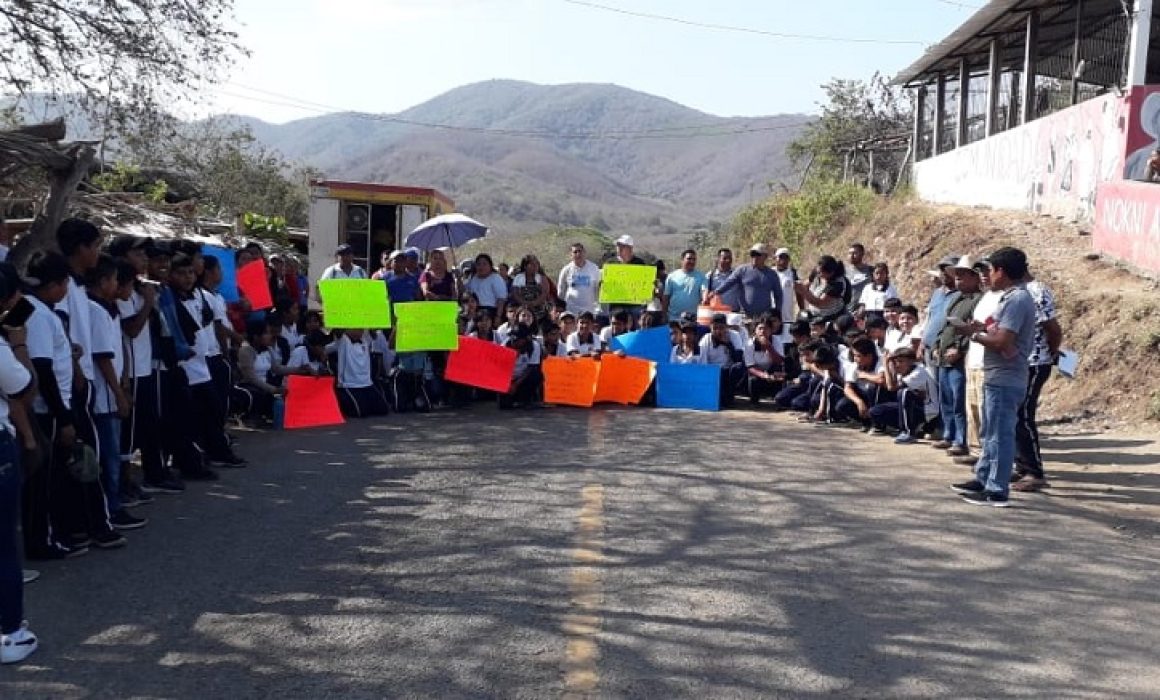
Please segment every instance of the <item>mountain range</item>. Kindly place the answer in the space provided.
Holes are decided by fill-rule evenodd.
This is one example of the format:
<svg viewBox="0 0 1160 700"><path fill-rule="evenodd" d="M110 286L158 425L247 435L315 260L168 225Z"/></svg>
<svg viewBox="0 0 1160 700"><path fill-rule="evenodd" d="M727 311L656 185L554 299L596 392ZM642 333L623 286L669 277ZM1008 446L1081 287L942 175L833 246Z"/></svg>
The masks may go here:
<svg viewBox="0 0 1160 700"><path fill-rule="evenodd" d="M369 181L437 188L454 199L459 210L488 223L495 233L535 231L549 225L586 226L648 237L672 234L726 220L749 202L781 184L793 187L796 178L784 151L812 117L796 114L749 118L725 118L704 113L663 98L608 84L541 85L509 80L493 80L459 87L400 113L388 115L339 112L274 125L254 117L226 116L250 128L259 142L281 153L288 160L318 168L330 179Z"/></svg>
<svg viewBox="0 0 1160 700"><path fill-rule="evenodd" d="M259 140L289 158L321 169L328 177L435 187L452 197L460 210L489 223L497 230L530 230L550 224L580 225L593 223L615 230L663 233L730 218L738 209L780 182L791 185L795 178L784 150L811 118L800 114L741 119L712 116L665 99L613 85L597 84L544 85L498 79L459 87L396 115L337 113L277 125L240 117ZM431 128L417 124L437 124L449 128Z"/></svg>

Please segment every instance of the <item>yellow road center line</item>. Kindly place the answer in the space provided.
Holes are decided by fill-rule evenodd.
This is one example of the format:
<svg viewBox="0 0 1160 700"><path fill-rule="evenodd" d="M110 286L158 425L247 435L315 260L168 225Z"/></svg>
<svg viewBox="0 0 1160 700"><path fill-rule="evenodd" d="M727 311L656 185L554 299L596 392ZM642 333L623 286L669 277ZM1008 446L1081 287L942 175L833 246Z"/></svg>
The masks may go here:
<svg viewBox="0 0 1160 700"><path fill-rule="evenodd" d="M603 597L599 567L603 561L603 487L599 484L589 484L581 490L581 502L569 587L571 612L563 617L561 629L567 639L564 660L564 697L569 700L594 697L599 684L598 660L599 656L598 640L601 624L599 610Z"/></svg>

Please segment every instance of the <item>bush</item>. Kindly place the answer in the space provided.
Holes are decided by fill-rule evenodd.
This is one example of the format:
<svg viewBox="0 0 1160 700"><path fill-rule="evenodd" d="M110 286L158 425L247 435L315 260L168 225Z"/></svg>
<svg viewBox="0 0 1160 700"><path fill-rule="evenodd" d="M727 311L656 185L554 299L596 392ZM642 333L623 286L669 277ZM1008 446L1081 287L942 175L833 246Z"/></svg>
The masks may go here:
<svg viewBox="0 0 1160 700"><path fill-rule="evenodd" d="M878 197L872 190L856 184L827 181L815 181L799 192L775 195L740 212L731 224L731 237L739 249L747 248L758 241L789 248L796 256L800 254L803 241L808 234L818 234L822 238L859 218L868 216L878 202Z"/></svg>

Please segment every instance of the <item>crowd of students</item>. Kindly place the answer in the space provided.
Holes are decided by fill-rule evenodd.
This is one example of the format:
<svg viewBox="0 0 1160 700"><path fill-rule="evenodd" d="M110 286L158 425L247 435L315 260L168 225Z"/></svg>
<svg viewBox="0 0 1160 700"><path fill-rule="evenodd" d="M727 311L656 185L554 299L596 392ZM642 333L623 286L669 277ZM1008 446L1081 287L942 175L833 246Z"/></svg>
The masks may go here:
<svg viewBox="0 0 1160 700"><path fill-rule="evenodd" d="M601 357L616 336L636 330L668 327L673 364L713 364L721 369L721 406L730 407L739 397L821 426L848 425L907 445L931 437L933 446L980 469L977 479L954 486L969 498L1003 506L1009 481L1024 491L1046 486L1034 420L1040 391L1059 352L1060 333L1050 289L1026 276L1025 260L1005 249L983 260L949 255L932 273L933 291L923 310L900 299L885 263L867 266L862 246L852 246L846 263L826 255L801 279L788 251L757 244L748 250L749 262L734 268L732 250L719 250L711 272L698 270L696 251L686 250L670 275L659 264L654 297L648 304L607 306L598 302L602 271L580 243L570 247L571 261L553 278L528 254L509 275L483 253L459 268L448 266L447 250L386 252L373 276L355 264L348 246L318 278L384 279L392 302L460 301L459 333L513 348L518 355L509 390L496 394L444 381L446 352L395 352L391 331L327 328L321 312L308 309L308 297L318 297L294 271L254 243L236 252L239 265L260 257L268 261L273 309L253 310L244 298L228 304L220 291L222 265L193 242L120 236L106 242L94 224L68 219L56 232L60 252L36 252L21 275L7 263L0 267L0 391L0 465L0 498L4 516L0 532L0 647L5 662L21 660L37 643L21 619L21 552L29 560L63 559L126 545L125 533L148 524L134 509L161 494L181 494L188 480L218 480L218 470L246 467L227 428L232 417L259 425L276 424L288 374L331 375L343 414L361 417L495 401L501 409L542 406L544 357ZM1019 393L1016 417L986 394L998 376L1007 394ZM611 262L644 265L624 235Z"/></svg>

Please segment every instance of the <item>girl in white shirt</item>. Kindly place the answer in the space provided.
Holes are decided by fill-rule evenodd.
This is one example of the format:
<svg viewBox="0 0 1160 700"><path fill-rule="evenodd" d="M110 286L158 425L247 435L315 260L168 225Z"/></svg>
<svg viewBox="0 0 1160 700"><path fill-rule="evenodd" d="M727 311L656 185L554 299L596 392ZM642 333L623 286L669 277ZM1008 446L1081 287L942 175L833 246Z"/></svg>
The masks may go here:
<svg viewBox="0 0 1160 700"><path fill-rule="evenodd" d="M703 364L698 343L698 332L696 324L691 322L685 322L680 327L679 343L673 347L670 362L674 364Z"/></svg>
<svg viewBox="0 0 1160 700"><path fill-rule="evenodd" d="M871 283L865 286L862 290L859 302L867 312L881 312L884 308L884 304L887 299L899 298L899 294L896 288L890 282L888 264L880 262L874 266Z"/></svg>
<svg viewBox="0 0 1160 700"><path fill-rule="evenodd" d="M385 397L373 381L371 351L366 333L361 329L343 331L335 340L326 347L328 355L335 355L337 368L336 391L340 407L346 417L364 417L388 414L388 405Z"/></svg>

